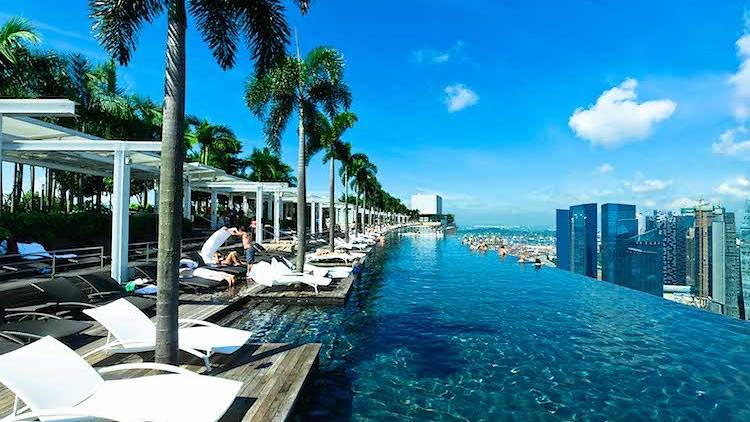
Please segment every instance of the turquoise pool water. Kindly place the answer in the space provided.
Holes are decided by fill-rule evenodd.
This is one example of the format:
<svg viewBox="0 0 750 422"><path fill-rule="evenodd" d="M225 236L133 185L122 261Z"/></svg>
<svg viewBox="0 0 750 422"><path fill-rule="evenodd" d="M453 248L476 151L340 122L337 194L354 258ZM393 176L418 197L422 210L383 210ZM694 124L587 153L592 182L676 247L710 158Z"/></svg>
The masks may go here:
<svg viewBox="0 0 750 422"><path fill-rule="evenodd" d="M370 257L366 270L346 306L338 308L312 308L278 305L250 310L237 325L255 331L255 340L270 342L323 342L320 370L301 413L302 420L443 420L447 421L544 420L750 420L750 324L551 268L537 269L516 264L513 258L502 260L494 253L470 253L457 236L439 240L395 237Z"/></svg>

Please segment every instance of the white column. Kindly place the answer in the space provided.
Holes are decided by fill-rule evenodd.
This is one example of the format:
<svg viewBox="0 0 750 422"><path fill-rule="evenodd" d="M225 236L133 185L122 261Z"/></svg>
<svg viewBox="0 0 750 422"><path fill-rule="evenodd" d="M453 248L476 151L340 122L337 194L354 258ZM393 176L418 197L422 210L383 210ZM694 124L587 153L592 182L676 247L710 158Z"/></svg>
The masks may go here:
<svg viewBox="0 0 750 422"><path fill-rule="evenodd" d="M210 226L212 230L218 229L218 193L214 190L210 190L210 204L211 209L210 214Z"/></svg>
<svg viewBox="0 0 750 422"><path fill-rule="evenodd" d="M191 208L192 202L191 191L192 193L190 179L186 179L183 183L183 216L187 219L192 220L192 212Z"/></svg>
<svg viewBox="0 0 750 422"><path fill-rule="evenodd" d="M258 186L256 190L256 243L263 243L263 192L262 187Z"/></svg>
<svg viewBox="0 0 750 422"><path fill-rule="evenodd" d="M3 114L0 114L0 186L3 182L3 178L2 175L3 170L2 166L3 146ZM0 213L3 212L1 211L2 207L0 207Z"/></svg>
<svg viewBox="0 0 750 422"><path fill-rule="evenodd" d="M120 282L127 282L128 274L128 254L129 232L130 175L129 158L125 151L117 150L114 153L113 189L112 213L111 260L111 277Z"/></svg>
<svg viewBox="0 0 750 422"><path fill-rule="evenodd" d="M271 201L266 202L266 216L270 219L274 218L273 217L273 213L274 205L273 200L269 200Z"/></svg>
<svg viewBox="0 0 750 422"><path fill-rule="evenodd" d="M316 233L316 205L314 201L311 201L310 204L310 231L311 235Z"/></svg>
<svg viewBox="0 0 750 422"><path fill-rule="evenodd" d="M159 203L160 199L159 194L159 181L157 178L154 182L154 210L157 214L158 213L159 207Z"/></svg>
<svg viewBox="0 0 750 422"><path fill-rule="evenodd" d="M281 192L274 192L273 207L273 214L274 236L274 240L278 241L280 237L280 219L281 209L283 205L281 198Z"/></svg>
<svg viewBox="0 0 750 422"><path fill-rule="evenodd" d="M323 202L319 202L318 205L318 211L319 209L318 218L318 232L321 233L323 232L324 218L324 211L323 213L324 206Z"/></svg>
<svg viewBox="0 0 750 422"><path fill-rule="evenodd" d="M243 195L242 198L242 209L245 215L247 216L249 214L250 206L249 208L249 203L247 195Z"/></svg>

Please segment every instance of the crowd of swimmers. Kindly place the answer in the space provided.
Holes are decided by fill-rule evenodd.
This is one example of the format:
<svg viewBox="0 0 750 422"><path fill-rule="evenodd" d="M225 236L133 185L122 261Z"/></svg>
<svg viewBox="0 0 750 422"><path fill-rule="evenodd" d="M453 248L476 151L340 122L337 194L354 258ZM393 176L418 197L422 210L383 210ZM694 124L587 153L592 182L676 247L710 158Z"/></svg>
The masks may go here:
<svg viewBox="0 0 750 422"><path fill-rule="evenodd" d="M505 258L508 254L507 249L502 238L496 235L482 236L468 235L470 236L463 236L462 243L469 246L469 250L473 252L486 252L492 250L497 250L500 258ZM538 268L539 268L544 264L539 256L532 258L522 254L517 257L517 262L521 264L532 263Z"/></svg>

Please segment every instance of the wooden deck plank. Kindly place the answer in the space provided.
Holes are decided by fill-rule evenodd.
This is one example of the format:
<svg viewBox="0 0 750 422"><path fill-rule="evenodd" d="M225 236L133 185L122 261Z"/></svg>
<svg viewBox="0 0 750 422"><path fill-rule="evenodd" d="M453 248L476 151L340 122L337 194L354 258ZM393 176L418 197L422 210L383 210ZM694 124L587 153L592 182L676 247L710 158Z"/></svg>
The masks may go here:
<svg viewBox="0 0 750 422"><path fill-rule="evenodd" d="M212 359L212 370L206 374L243 382L243 388L223 419L225 421L284 421L289 419L303 391L304 386L317 367L320 344L289 345L285 344L248 344L231 355L215 355ZM234 301L212 298L207 301L205 295L182 295L179 310L180 318L217 320L239 311L236 304L246 304L248 297L237 296ZM153 352L134 354L115 354L105 355L99 351L85 358L94 367L110 366L117 364L153 361ZM76 350L81 356L105 344L106 331L97 325L86 334L98 338ZM7 389L0 385L0 415L11 414L15 396ZM182 366L199 373L206 373L201 360L183 353L181 357ZM148 375L153 372L145 371L130 371L119 376L132 377ZM262 309L276 306L272 304L257 303L249 307Z"/></svg>

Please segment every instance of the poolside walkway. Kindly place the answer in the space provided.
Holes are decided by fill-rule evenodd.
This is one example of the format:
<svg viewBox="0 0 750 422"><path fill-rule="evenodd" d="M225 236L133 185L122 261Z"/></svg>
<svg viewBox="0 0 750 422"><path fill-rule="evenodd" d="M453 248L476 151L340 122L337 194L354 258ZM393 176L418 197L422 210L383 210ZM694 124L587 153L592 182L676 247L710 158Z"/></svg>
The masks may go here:
<svg viewBox="0 0 750 422"><path fill-rule="evenodd" d="M249 344L231 355L214 355L210 375L244 382L242 390L222 421L284 421L290 419L305 385L317 368L320 344L289 345L285 344ZM239 312L249 299L229 294L213 298L208 295L190 294L180 296L179 318L190 318L217 322L234 312ZM85 359L95 367L147 361L153 361L153 352L134 354L113 354L95 353ZM83 334L91 337L93 341L76 350L81 355L105 344L106 332L101 326L97 325ZM9 415L13 410L14 395L4 387L0 387L0 415ZM182 366L199 373L206 372L201 360L181 354ZM130 377L148 375L150 371L131 371L124 374Z"/></svg>

